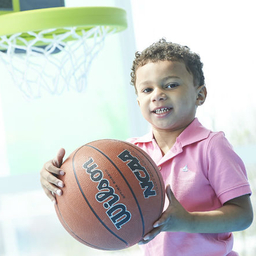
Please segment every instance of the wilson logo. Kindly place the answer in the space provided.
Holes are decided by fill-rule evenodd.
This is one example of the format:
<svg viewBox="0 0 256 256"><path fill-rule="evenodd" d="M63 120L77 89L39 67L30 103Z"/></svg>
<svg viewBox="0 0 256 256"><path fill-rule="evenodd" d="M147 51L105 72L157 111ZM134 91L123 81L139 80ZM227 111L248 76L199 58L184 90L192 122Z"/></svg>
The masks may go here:
<svg viewBox="0 0 256 256"><path fill-rule="evenodd" d="M156 192L157 191L153 190L154 186L153 182L150 179L150 177L147 170L142 166L137 158L131 155L131 154L128 150L124 150L120 155L117 156L124 162L127 162L127 165L129 168L134 174L140 183L141 188L144 190L143 195L144 193L144 198L147 198L152 196L156 196Z"/></svg>
<svg viewBox="0 0 256 256"><path fill-rule="evenodd" d="M83 168L87 171L85 172L90 175L90 179L94 182L98 183L97 188L99 192L95 195L96 200L100 203L103 203L103 207L106 209L106 213L109 218L114 225L118 230L125 224L130 221L131 217L131 214L127 209L126 205L119 203L120 197L115 193L115 189L114 188L110 186L109 181L103 177L103 173L102 170L96 168L99 166L94 162L93 158L90 158L88 161L83 164Z"/></svg>

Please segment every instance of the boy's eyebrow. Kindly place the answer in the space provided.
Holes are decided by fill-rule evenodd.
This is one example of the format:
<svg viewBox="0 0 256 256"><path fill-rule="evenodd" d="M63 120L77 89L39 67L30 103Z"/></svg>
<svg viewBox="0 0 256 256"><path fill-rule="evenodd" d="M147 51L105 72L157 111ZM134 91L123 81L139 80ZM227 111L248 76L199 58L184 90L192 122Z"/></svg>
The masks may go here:
<svg viewBox="0 0 256 256"><path fill-rule="evenodd" d="M164 83L170 79L180 79L180 77L176 76L169 76L165 77L160 80L162 84L163 83ZM152 84L150 80L147 80L143 81L139 84L137 85L140 86L147 86Z"/></svg>
<svg viewBox="0 0 256 256"><path fill-rule="evenodd" d="M166 77L165 77L160 81L164 82L168 81L167 80L175 78L176 79L180 79L180 77L176 76L168 76Z"/></svg>
<svg viewBox="0 0 256 256"><path fill-rule="evenodd" d="M144 81L138 84L138 86L143 86L152 84L151 83L151 82L147 80L145 81Z"/></svg>

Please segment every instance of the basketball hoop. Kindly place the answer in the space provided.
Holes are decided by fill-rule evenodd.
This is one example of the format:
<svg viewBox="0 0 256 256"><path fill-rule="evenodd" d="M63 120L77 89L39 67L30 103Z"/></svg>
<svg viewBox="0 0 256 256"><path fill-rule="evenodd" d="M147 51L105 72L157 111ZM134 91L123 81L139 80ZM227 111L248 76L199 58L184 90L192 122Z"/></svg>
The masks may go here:
<svg viewBox="0 0 256 256"><path fill-rule="evenodd" d="M87 75L92 61L102 48L107 35L121 31L127 27L126 14L124 10L118 8L108 7L85 7L73 8L59 7L18 12L0 16L0 24L7 24L0 27L0 59L4 62L16 85L21 91L26 98L31 99L40 98L45 91L53 95L59 95L68 90L74 90L78 92L82 92L86 89L87 81Z"/></svg>

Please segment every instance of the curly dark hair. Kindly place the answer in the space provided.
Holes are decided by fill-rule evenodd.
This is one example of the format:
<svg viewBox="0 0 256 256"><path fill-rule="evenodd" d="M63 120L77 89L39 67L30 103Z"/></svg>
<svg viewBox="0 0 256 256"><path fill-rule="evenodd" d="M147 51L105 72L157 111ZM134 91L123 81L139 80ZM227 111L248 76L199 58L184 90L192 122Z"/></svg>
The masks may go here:
<svg viewBox="0 0 256 256"><path fill-rule="evenodd" d="M166 61L166 60L173 61L183 61L185 64L188 71L193 74L194 80L194 86L200 86L205 84L204 74L202 68L203 68L203 64L200 59L199 55L191 51L189 47L177 44L170 42L168 42L163 38L158 41L158 42L154 43L147 48L141 52L137 51L135 54L135 58L133 62L132 70L131 75L131 84L136 88L135 84L136 82L136 72L139 67L143 66L149 62Z"/></svg>

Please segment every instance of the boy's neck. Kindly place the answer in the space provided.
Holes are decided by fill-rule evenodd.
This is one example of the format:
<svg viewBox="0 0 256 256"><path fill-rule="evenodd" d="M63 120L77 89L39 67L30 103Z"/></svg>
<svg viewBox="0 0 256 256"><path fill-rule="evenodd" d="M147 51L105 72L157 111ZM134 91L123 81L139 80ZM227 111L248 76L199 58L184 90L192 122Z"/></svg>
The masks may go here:
<svg viewBox="0 0 256 256"><path fill-rule="evenodd" d="M160 148L164 156L171 148L172 148L176 141L176 138L180 135L183 130L170 131L162 130L153 130L153 134L156 142Z"/></svg>

